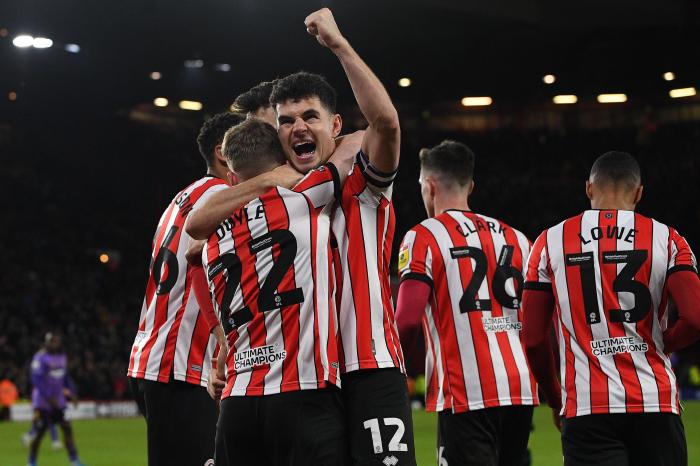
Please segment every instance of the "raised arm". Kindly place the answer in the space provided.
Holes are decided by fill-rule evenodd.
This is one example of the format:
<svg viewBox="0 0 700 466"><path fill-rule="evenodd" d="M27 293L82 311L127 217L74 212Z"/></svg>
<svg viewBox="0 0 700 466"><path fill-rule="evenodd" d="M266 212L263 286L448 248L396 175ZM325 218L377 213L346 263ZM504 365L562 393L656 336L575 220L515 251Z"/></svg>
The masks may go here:
<svg viewBox="0 0 700 466"><path fill-rule="evenodd" d="M271 188L277 186L292 188L303 176L288 165L284 165L269 172L260 175L230 188L217 192L200 208L196 209L189 215L185 224L185 231L193 238L197 240L207 239L216 229L218 225L226 219L232 212L261 195Z"/></svg>
<svg viewBox="0 0 700 466"><path fill-rule="evenodd" d="M377 170L384 173L393 173L398 167L400 148L400 128L398 114L385 88L377 77L355 51L340 32L332 14L328 8L324 8L313 13L306 18L305 22L308 32L316 37L320 44L328 48L337 56L345 71L360 109L369 124L362 146L363 150L369 156L372 166Z"/></svg>

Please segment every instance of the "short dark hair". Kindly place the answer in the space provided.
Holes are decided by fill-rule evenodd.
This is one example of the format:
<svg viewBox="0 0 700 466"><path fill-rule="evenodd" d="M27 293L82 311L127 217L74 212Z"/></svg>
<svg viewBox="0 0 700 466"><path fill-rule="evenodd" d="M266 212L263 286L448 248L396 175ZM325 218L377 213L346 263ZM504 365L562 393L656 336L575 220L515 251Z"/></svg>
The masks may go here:
<svg viewBox="0 0 700 466"><path fill-rule="evenodd" d="M223 112L215 115L205 121L201 128L197 138L197 142L200 153L205 160L208 166L211 166L214 160L214 151L216 146L222 143L224 135L228 129L240 123L245 117L235 113L229 112Z"/></svg>
<svg viewBox="0 0 700 466"><path fill-rule="evenodd" d="M301 71L280 79L275 83L270 96L270 102L272 106L290 100L295 101L316 96L330 113L336 113L337 95L335 90L322 75Z"/></svg>
<svg viewBox="0 0 700 466"><path fill-rule="evenodd" d="M420 151L419 155L421 166L424 169L438 173L442 176L452 180L461 186L465 186L473 179L475 164L475 156L473 152L469 147L462 143L450 140L446 140L431 148L425 148Z"/></svg>
<svg viewBox="0 0 700 466"><path fill-rule="evenodd" d="M262 108L270 106L270 97L273 87L277 81L277 79L274 80L262 82L236 97L231 110L238 113L246 114L255 112Z"/></svg>
<svg viewBox="0 0 700 466"><path fill-rule="evenodd" d="M633 156L628 153L619 151L610 151L598 157L593 164L590 173L590 179L600 184L616 187L623 184L626 189L633 189L641 183L641 171L638 163Z"/></svg>
<svg viewBox="0 0 700 466"><path fill-rule="evenodd" d="M230 169L248 178L260 174L264 168L274 165L282 165L287 161L277 131L271 125L257 119L248 119L229 129L225 134L222 151L227 160Z"/></svg>

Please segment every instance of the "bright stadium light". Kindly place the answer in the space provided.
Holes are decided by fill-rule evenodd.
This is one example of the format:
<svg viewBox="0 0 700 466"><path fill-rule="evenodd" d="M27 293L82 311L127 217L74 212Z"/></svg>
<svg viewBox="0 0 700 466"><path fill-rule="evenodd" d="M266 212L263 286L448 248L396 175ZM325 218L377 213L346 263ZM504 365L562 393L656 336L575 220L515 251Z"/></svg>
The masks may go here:
<svg viewBox="0 0 700 466"><path fill-rule="evenodd" d="M105 253L101 253L99 257L99 261L104 264L108 263L110 259L109 255Z"/></svg>
<svg viewBox="0 0 700 466"><path fill-rule="evenodd" d="M225 72L229 72L231 69L231 65L226 63L219 63L214 65L214 67L216 71Z"/></svg>
<svg viewBox="0 0 700 466"><path fill-rule="evenodd" d="M179 107L184 110L198 111L202 109L203 106L201 102L195 101L184 100L179 102Z"/></svg>
<svg viewBox="0 0 700 466"><path fill-rule="evenodd" d="M72 44L66 44L64 48L66 52L73 53L75 54L80 52L81 48L80 47L78 44L70 43Z"/></svg>
<svg viewBox="0 0 700 466"><path fill-rule="evenodd" d="M17 93L14 91L10 91L8 94L8 100L13 102L17 100Z"/></svg>
<svg viewBox="0 0 700 466"><path fill-rule="evenodd" d="M205 65L204 64L203 60L199 59L194 59L196 60L185 60L184 65L187 68L195 69L197 68L201 68Z"/></svg>
<svg viewBox="0 0 700 466"><path fill-rule="evenodd" d="M466 107L479 106L486 106L491 105L493 101L491 97L485 96L481 97L465 97L461 100L461 104Z"/></svg>
<svg viewBox="0 0 700 466"><path fill-rule="evenodd" d="M410 86L411 86L412 82L410 78L404 77L399 79L398 84L401 87L406 88Z"/></svg>
<svg viewBox="0 0 700 466"><path fill-rule="evenodd" d="M556 104L573 104L577 103L578 99L576 95L557 95L553 97L553 103Z"/></svg>
<svg viewBox="0 0 700 466"><path fill-rule="evenodd" d="M546 84L552 84L556 81L556 77L555 76L551 74L548 74L543 77L543 82Z"/></svg>
<svg viewBox="0 0 700 466"><path fill-rule="evenodd" d="M32 46L33 44L34 38L30 35L19 35L14 38L12 42L13 42L13 45L19 48L27 48Z"/></svg>
<svg viewBox="0 0 700 466"><path fill-rule="evenodd" d="M626 94L619 93L621 94L601 94L597 96L597 101L600 103L622 103L627 101L627 97Z"/></svg>
<svg viewBox="0 0 700 466"><path fill-rule="evenodd" d="M52 47L53 43L51 39L43 37L37 37L33 39L32 44L33 47L39 49L44 49Z"/></svg>
<svg viewBox="0 0 700 466"><path fill-rule="evenodd" d="M679 98L695 96L697 93L695 88L693 87L687 87L689 88L685 88L673 89L669 91L669 94L671 98Z"/></svg>
<svg viewBox="0 0 700 466"><path fill-rule="evenodd" d="M159 97L154 99L153 104L158 107L164 107L168 106L169 102L167 98L161 97Z"/></svg>
<svg viewBox="0 0 700 466"><path fill-rule="evenodd" d="M666 81L673 81L675 78L675 74L672 72L665 72L663 75L663 79Z"/></svg>
<svg viewBox="0 0 700 466"><path fill-rule="evenodd" d="M156 71L152 72L151 72L149 76L151 80L159 80L162 78L162 74L160 72Z"/></svg>

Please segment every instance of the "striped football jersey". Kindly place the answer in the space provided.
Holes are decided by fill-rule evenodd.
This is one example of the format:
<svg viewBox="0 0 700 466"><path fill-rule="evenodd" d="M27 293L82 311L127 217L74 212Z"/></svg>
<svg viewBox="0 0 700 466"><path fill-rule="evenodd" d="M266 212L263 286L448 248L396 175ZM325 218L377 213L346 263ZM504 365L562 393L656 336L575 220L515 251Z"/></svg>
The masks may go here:
<svg viewBox="0 0 700 466"><path fill-rule="evenodd" d="M398 368L405 372L403 355L398 336L389 279L390 260L395 224L395 216L391 200L393 179L396 173L383 173L373 168L366 154L359 152L354 165L343 188L341 200L336 205L332 219L332 231L337 248L333 251L337 285L337 300L341 341L341 359L343 371L348 373L359 369Z"/></svg>
<svg viewBox="0 0 700 466"><path fill-rule="evenodd" d="M188 214L205 203L208 197L227 186L223 180L212 176L205 176L178 193L161 216L153 242L150 270L137 333L132 348L127 374L132 377L168 383L172 374L175 379L206 387L211 357L215 346L215 339L210 334L210 328L194 296L192 288L192 268L185 258L190 238L184 230L184 224Z"/></svg>
<svg viewBox="0 0 700 466"><path fill-rule="evenodd" d="M310 172L292 191L279 187L272 189L234 212L209 239L203 255L212 297L227 336L229 348L226 366L227 382L221 397L265 395L292 391L323 388L329 384L340 386L337 350L337 324L333 299L330 235L330 212L334 201L340 194L339 178L335 166L330 163Z"/></svg>
<svg viewBox="0 0 700 466"><path fill-rule="evenodd" d="M685 240L673 229L661 223L631 211L617 210L588 210L544 231L534 244L529 260L525 286L529 289L553 290L556 303L556 319L561 368L563 414L567 417L605 413L679 412L679 401L675 375L664 349L662 334L667 327L668 315L668 295L665 285L668 275L679 270L697 270L695 257Z"/></svg>
<svg viewBox="0 0 700 466"><path fill-rule="evenodd" d="M400 251L399 268L402 280L415 279L428 283L432 290L423 318L423 327L426 344L426 406L429 411L451 410L455 413L508 405L533 405L538 403L536 385L528 365L521 337L522 322L520 306L523 279L530 243L522 233L495 219L469 211L450 210L418 224L405 235Z"/></svg>

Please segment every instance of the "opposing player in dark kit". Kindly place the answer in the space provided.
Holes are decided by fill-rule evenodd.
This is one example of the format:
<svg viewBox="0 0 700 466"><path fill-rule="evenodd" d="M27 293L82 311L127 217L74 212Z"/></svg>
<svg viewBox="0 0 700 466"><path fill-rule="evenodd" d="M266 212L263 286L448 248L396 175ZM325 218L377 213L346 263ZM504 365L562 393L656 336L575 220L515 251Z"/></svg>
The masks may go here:
<svg viewBox="0 0 700 466"><path fill-rule="evenodd" d="M403 345L406 351L413 347L422 322L426 345L426 410L438 412L438 456L441 465L521 466L525 458L534 406L538 403L536 385L529 369L520 335L522 324L520 305L523 279L530 242L521 232L500 221L470 210L469 197L474 186L474 153L462 143L446 141L420 153L421 168L420 177L421 192L429 218L407 232L400 249L399 268L401 279L397 309L397 319Z"/></svg>
<svg viewBox="0 0 700 466"><path fill-rule="evenodd" d="M79 461L71 424L65 417L66 403L66 388L68 376L66 355L62 350L62 343L59 335L52 333L46 333L44 347L34 355L31 365L32 393L32 403L34 410L33 429L35 433L30 445L28 465L35 466L40 445L43 437L50 423L60 426L69 457L71 466L79 466L83 464Z"/></svg>
<svg viewBox="0 0 700 466"><path fill-rule="evenodd" d="M673 228L634 212L642 194L640 167L631 155L619 152L610 152L599 157L593 165L586 186L591 208L544 231L535 242L529 259L523 299L524 339L532 369L558 419L560 413L565 465L634 466L687 465L686 441L681 420L677 383L667 353L692 343L700 334L700 284L695 257L684 238ZM554 319L559 343L561 386L558 378L549 336ZM680 319L671 328L667 328L669 297L677 303Z"/></svg>

